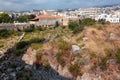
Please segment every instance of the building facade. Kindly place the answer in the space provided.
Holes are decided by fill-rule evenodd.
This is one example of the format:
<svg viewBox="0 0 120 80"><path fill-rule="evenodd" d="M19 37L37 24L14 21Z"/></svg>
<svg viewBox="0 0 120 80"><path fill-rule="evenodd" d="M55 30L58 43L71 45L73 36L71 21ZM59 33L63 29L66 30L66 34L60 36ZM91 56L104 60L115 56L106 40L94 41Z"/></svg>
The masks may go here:
<svg viewBox="0 0 120 80"><path fill-rule="evenodd" d="M58 16L53 16L45 15L42 15L38 16L31 20L35 22L35 25L40 26L54 26L56 23L57 21L60 25L62 22L62 17Z"/></svg>
<svg viewBox="0 0 120 80"><path fill-rule="evenodd" d="M99 15L94 19L98 21L100 19L104 19L105 21L109 21L111 23L119 23L120 22L120 18L116 15L108 14L101 14Z"/></svg>

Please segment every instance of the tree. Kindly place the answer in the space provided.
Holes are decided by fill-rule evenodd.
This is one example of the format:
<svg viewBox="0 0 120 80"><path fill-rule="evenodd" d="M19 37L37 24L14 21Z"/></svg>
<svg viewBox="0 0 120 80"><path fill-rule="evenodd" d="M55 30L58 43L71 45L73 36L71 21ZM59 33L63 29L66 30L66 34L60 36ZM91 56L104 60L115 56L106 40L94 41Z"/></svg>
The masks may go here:
<svg viewBox="0 0 120 80"><path fill-rule="evenodd" d="M28 16L28 19L32 19L36 17L34 14L32 14Z"/></svg>
<svg viewBox="0 0 120 80"><path fill-rule="evenodd" d="M28 20L27 21L27 16L21 16L17 18L17 21L23 23L23 22L27 22Z"/></svg>
<svg viewBox="0 0 120 80"><path fill-rule="evenodd" d="M55 27L58 27L60 25L58 21L55 22Z"/></svg>
<svg viewBox="0 0 120 80"><path fill-rule="evenodd" d="M6 13L1 13L0 16L0 23L9 23L13 22L12 18Z"/></svg>
<svg viewBox="0 0 120 80"><path fill-rule="evenodd" d="M79 25L77 21L70 21L68 26L70 30L74 30L77 29L75 28L79 26Z"/></svg>

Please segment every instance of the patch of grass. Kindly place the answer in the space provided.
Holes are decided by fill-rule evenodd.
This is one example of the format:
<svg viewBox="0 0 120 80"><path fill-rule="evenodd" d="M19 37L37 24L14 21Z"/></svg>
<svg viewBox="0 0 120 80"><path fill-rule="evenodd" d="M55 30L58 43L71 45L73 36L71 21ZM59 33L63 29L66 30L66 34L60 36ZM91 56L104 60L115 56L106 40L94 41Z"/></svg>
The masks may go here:
<svg viewBox="0 0 120 80"><path fill-rule="evenodd" d="M97 57L96 52L95 54L94 52L90 54L90 58L93 59L91 58L96 58Z"/></svg>
<svg viewBox="0 0 120 80"><path fill-rule="evenodd" d="M4 46L1 42L0 44L0 48L4 47Z"/></svg>
<svg viewBox="0 0 120 80"><path fill-rule="evenodd" d="M105 70L107 69L107 60L109 60L105 57L104 57L100 58L99 64L100 68L100 69Z"/></svg>
<svg viewBox="0 0 120 80"><path fill-rule="evenodd" d="M36 56L36 64L38 65L42 64L42 53L39 51L37 51Z"/></svg>
<svg viewBox="0 0 120 80"><path fill-rule="evenodd" d="M79 37L79 39L78 37L76 41L78 42L82 41L82 37Z"/></svg>
<svg viewBox="0 0 120 80"><path fill-rule="evenodd" d="M59 63L63 66L64 66L66 62L64 58L69 56L70 55L71 45L71 44L61 39L59 39L59 40L55 42L57 49L58 47L58 52L56 56L56 58L58 62Z"/></svg>
<svg viewBox="0 0 120 80"><path fill-rule="evenodd" d="M30 45L32 43L39 43L44 41L46 39L42 38L34 38L29 41Z"/></svg>
<svg viewBox="0 0 120 80"><path fill-rule="evenodd" d="M31 47L36 50L43 47L43 45L38 43L33 43L32 42Z"/></svg>
<svg viewBox="0 0 120 80"><path fill-rule="evenodd" d="M43 66L46 68L50 68L50 64L49 64L48 60L43 59L42 62L43 60Z"/></svg>
<svg viewBox="0 0 120 80"><path fill-rule="evenodd" d="M111 59L111 58L115 58L115 52L113 50L109 49L104 49L104 51L106 54L106 58Z"/></svg>
<svg viewBox="0 0 120 80"><path fill-rule="evenodd" d="M75 76L82 75L81 69L79 63L77 62L73 63L75 64L70 64L69 68L68 68L71 73Z"/></svg>
<svg viewBox="0 0 120 80"><path fill-rule="evenodd" d="M39 50L36 54L36 58L42 59L40 58L42 58L42 54Z"/></svg>
<svg viewBox="0 0 120 80"><path fill-rule="evenodd" d="M66 50L70 49L71 44L61 39L59 39L56 43L57 47L61 50Z"/></svg>
<svg viewBox="0 0 120 80"><path fill-rule="evenodd" d="M57 53L56 58L57 62L63 66L65 66L65 61L63 57L64 55L61 53Z"/></svg>

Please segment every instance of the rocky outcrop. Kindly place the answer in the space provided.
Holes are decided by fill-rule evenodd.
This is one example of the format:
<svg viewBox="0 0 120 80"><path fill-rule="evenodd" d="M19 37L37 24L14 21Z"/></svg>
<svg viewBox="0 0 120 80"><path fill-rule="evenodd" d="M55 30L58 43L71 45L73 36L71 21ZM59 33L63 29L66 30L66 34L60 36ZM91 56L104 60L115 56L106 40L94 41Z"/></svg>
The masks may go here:
<svg viewBox="0 0 120 80"><path fill-rule="evenodd" d="M36 51L31 49L30 47L28 50L27 48L27 52L23 55L22 60L25 61L26 64L33 65L35 63L36 59Z"/></svg>
<svg viewBox="0 0 120 80"><path fill-rule="evenodd" d="M0 57L0 80L72 80L70 79L60 75L58 72L51 67L49 67L47 68L41 65L36 65L32 63L34 63L34 59L33 55L35 55L34 53L36 52L31 49L28 49L26 53L26 54L19 56L14 55L14 49L10 49L10 51L9 49L1 59ZM27 63L29 64L26 64Z"/></svg>

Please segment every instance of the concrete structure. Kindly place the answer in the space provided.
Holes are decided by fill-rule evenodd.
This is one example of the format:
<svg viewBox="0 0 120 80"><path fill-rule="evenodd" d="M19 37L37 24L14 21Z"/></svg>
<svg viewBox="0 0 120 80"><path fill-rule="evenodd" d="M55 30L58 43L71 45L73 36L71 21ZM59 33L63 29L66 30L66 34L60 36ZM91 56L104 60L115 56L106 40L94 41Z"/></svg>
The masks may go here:
<svg viewBox="0 0 120 80"><path fill-rule="evenodd" d="M14 30L19 30L17 29L22 30L29 27L31 25L28 23L24 24L26 23L3 23L1 24L0 25L0 31L1 29Z"/></svg>

